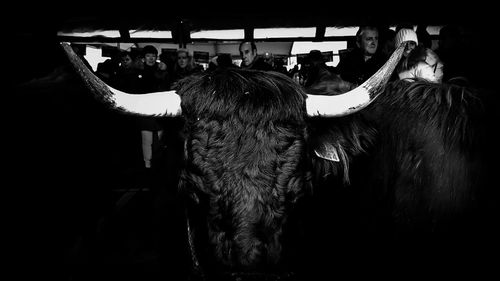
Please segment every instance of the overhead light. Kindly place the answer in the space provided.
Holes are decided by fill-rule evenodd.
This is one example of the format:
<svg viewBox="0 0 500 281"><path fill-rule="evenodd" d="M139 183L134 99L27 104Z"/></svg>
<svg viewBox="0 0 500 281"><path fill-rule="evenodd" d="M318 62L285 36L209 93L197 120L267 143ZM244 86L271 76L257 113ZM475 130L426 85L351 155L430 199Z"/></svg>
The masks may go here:
<svg viewBox="0 0 500 281"><path fill-rule="evenodd" d="M316 27L308 27L306 28L258 28L254 29L254 38L262 39L271 38L292 38L311 37L315 37L316 33Z"/></svg>
<svg viewBox="0 0 500 281"><path fill-rule="evenodd" d="M131 30L130 33L130 37L133 38L166 38L171 39L172 37L172 32L168 30Z"/></svg>
<svg viewBox="0 0 500 281"><path fill-rule="evenodd" d="M338 50L347 49L347 41L340 41L318 42L312 42L298 41L294 42L291 51L291 55L303 54L307 54L312 50L318 50L322 52L326 52L331 51L335 54L338 54Z"/></svg>
<svg viewBox="0 0 500 281"><path fill-rule="evenodd" d="M345 36L355 36L359 28L360 27L326 27L325 30L325 37L331 37L340 36L338 37Z"/></svg>
<svg viewBox="0 0 500 281"><path fill-rule="evenodd" d="M68 32L60 31L56 34L59 36L63 36L82 37L100 37L115 38L119 38L121 33L117 30L95 30L97 31L81 32Z"/></svg>
<svg viewBox="0 0 500 281"><path fill-rule="evenodd" d="M216 39L237 40L244 39L244 29L231 29L229 30L203 30L190 33L190 37L193 39Z"/></svg>

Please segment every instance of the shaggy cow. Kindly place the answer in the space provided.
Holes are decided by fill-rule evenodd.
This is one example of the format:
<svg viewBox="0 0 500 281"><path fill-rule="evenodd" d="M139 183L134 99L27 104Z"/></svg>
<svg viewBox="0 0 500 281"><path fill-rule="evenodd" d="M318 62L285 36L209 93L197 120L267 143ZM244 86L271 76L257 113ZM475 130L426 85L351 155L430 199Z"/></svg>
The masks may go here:
<svg viewBox="0 0 500 281"><path fill-rule="evenodd" d="M462 87L421 82L400 81L384 89L389 77L402 54L405 44L400 45L388 61L372 78L349 92L332 96L308 95L289 78L278 73L228 69L196 75L182 81L177 91L135 95L124 93L106 85L85 68L66 43L62 45L89 88L104 102L119 110L135 114L158 116L184 116L185 154L180 183L181 191L189 197L187 213L188 238L194 270L199 275L238 278L249 277L257 279L291 277L290 271L300 263L304 237L308 200L316 175L340 178L343 183L349 183L349 165L356 156L367 149L374 150L366 166L372 170L362 181L364 198L369 198L368 206L376 206L368 212L377 223L388 221L398 227L434 229L443 220L449 220L475 206L474 180L478 177L475 158L473 125L476 100L474 94ZM358 112L366 107L362 121L348 115ZM382 96L372 103L381 92Z"/></svg>

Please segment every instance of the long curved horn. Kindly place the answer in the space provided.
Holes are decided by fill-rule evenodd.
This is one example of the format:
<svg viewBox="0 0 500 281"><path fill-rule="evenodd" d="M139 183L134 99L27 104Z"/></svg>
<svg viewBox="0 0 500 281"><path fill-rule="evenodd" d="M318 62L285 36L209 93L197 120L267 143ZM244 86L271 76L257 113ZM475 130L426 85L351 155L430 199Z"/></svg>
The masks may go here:
<svg viewBox="0 0 500 281"><path fill-rule="evenodd" d="M369 105L382 91L402 56L405 49L406 43L402 43L393 53L386 63L373 75L361 85L350 91L340 95L329 96L323 95L308 95L306 102L306 108L309 116L315 116L336 117L348 115L358 111Z"/></svg>
<svg viewBox="0 0 500 281"><path fill-rule="evenodd" d="M70 61L87 86L97 98L109 106L128 113L149 116L176 116L181 114L181 100L175 91L171 91L157 92L145 94L130 94L120 91L109 86L90 71L78 56L73 50L69 43L62 42L61 44L67 55Z"/></svg>

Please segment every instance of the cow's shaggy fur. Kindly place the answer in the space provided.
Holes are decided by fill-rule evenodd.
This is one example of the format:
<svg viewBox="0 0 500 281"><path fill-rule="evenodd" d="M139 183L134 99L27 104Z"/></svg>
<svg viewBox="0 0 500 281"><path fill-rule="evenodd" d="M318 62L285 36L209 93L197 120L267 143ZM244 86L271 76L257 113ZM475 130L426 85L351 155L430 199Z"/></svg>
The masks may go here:
<svg viewBox="0 0 500 281"><path fill-rule="evenodd" d="M413 229L418 228L432 230L451 218L455 219L472 208L476 199L479 165L481 158L480 148L477 142L481 104L476 93L467 88L450 84L438 84L418 81L398 81L390 85L371 108L379 132L374 171L373 175L380 180L381 186L377 186L377 193L383 192L383 197L391 214L393 222Z"/></svg>
<svg viewBox="0 0 500 281"><path fill-rule="evenodd" d="M186 166L181 179L183 187L197 193L200 200L205 200L210 244L218 261L232 268L250 269L260 266L279 263L282 251L283 229L287 222L287 216L306 189L308 174L305 149L307 134L305 119L305 93L285 76L277 73L226 70L206 74L184 81L178 93L182 96L182 107L186 120Z"/></svg>

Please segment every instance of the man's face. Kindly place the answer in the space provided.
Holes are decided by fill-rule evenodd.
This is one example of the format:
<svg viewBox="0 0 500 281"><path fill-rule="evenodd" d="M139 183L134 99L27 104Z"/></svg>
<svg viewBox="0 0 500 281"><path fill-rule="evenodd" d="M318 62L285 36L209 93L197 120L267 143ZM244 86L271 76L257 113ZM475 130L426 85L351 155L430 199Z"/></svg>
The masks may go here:
<svg viewBox="0 0 500 281"><path fill-rule="evenodd" d="M243 65L247 66L251 64L255 58L256 56L256 52L252 50L251 45L250 43L246 43L242 44L239 51L242 58L242 61Z"/></svg>
<svg viewBox="0 0 500 281"><path fill-rule="evenodd" d="M374 30L370 30L368 29L363 32L361 36L360 42L360 46L363 51L364 51L365 55L374 55L377 50L378 44L378 40L379 36L378 35L378 31Z"/></svg>
<svg viewBox="0 0 500 281"><path fill-rule="evenodd" d="M144 59L145 57L145 64L151 66L153 66L155 64L157 57L158 56L152 53L146 53Z"/></svg>

